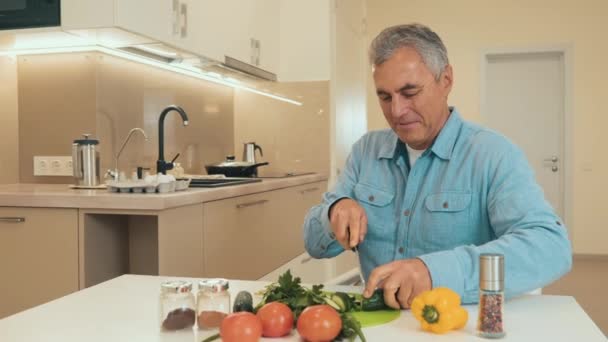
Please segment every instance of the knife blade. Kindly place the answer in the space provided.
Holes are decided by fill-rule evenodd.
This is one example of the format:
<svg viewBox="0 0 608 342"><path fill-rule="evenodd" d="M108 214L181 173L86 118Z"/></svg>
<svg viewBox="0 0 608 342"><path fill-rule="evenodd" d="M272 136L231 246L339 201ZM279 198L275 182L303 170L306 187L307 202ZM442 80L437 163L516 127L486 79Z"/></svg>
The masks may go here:
<svg viewBox="0 0 608 342"><path fill-rule="evenodd" d="M352 247L351 246L351 251L355 253L357 259L359 272L360 281L363 287L365 287L365 279L362 272L361 263L359 255L358 243L356 246ZM350 227L347 228L348 237L348 241L350 241Z"/></svg>

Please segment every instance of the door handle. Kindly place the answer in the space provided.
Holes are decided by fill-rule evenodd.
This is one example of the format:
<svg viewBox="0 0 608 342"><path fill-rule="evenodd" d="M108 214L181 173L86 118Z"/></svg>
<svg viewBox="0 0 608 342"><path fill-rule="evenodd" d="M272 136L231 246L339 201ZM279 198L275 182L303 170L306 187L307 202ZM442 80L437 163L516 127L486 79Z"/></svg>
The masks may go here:
<svg viewBox="0 0 608 342"><path fill-rule="evenodd" d="M549 158L544 159L545 162L551 162L555 163L559 160L557 156L552 156Z"/></svg>
<svg viewBox="0 0 608 342"><path fill-rule="evenodd" d="M269 201L267 200L260 200L256 201L248 202L245 203L237 204L236 207L238 209L249 207L257 205L260 205L265 203Z"/></svg>
<svg viewBox="0 0 608 342"><path fill-rule="evenodd" d="M18 223L20 223L25 222L25 218L23 217L0 217L0 222Z"/></svg>

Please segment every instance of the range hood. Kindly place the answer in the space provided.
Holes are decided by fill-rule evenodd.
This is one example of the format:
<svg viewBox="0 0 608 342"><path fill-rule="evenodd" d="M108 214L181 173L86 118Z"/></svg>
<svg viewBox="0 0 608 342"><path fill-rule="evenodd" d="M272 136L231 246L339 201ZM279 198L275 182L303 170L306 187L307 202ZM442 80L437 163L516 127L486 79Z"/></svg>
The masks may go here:
<svg viewBox="0 0 608 342"><path fill-rule="evenodd" d="M183 63L189 64L193 67L199 68L203 71L217 73L224 76L239 79L244 77L256 81L262 80L276 82L277 80L277 75L268 71L246 63L226 55L223 63L203 57L195 55L171 48L159 43L155 44L144 44L131 46L120 48L120 50L135 54L161 62L172 64Z"/></svg>
<svg viewBox="0 0 608 342"><path fill-rule="evenodd" d="M177 49L161 43L144 43L114 49L123 53L151 61L164 68L170 68L174 71L240 89L300 106L303 104L299 101L294 100L281 94L272 92L269 88L277 88L268 83L278 84L275 74L226 56L224 63Z"/></svg>
<svg viewBox="0 0 608 342"><path fill-rule="evenodd" d="M277 81L277 76L273 73L243 62L234 58L225 55L225 60L223 64L219 65L223 68L246 74L247 75L270 81Z"/></svg>

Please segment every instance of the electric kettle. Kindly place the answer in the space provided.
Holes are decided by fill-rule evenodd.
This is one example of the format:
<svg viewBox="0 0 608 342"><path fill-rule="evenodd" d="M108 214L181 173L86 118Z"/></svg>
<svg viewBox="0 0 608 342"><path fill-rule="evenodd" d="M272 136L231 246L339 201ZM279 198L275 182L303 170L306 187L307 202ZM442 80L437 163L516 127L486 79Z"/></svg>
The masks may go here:
<svg viewBox="0 0 608 342"><path fill-rule="evenodd" d="M243 156L242 160L249 163L254 164L256 163L255 153L256 149L260 151L260 156L263 156L262 148L254 142L247 142L249 143L244 143Z"/></svg>
<svg viewBox="0 0 608 342"><path fill-rule="evenodd" d="M97 149L99 141L95 139L89 139L90 134L83 134L84 139L78 139L73 141L72 148L72 156L73 174L77 186L86 187L94 187L100 185L100 161L99 152Z"/></svg>

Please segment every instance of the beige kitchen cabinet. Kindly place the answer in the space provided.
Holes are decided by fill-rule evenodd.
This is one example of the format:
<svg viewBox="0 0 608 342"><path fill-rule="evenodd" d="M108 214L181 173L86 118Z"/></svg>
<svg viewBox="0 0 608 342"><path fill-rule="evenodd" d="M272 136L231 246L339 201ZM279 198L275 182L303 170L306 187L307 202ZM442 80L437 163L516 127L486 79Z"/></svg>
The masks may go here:
<svg viewBox="0 0 608 342"><path fill-rule="evenodd" d="M180 18L180 2L171 0L114 0L115 10L114 24L118 27L136 33L141 34L161 42L170 43L179 38L180 34L181 24L184 23Z"/></svg>
<svg viewBox="0 0 608 342"><path fill-rule="evenodd" d="M222 35L226 35L225 55L273 73L278 73L280 65L280 22L281 0L224 0L222 5L225 9L226 15L231 25L222 25Z"/></svg>
<svg viewBox="0 0 608 342"><path fill-rule="evenodd" d="M279 65L279 22L280 0L226 0L222 1L202 0L115 0L115 26L152 38L160 42L221 62L228 56L244 62L272 72L277 72Z"/></svg>
<svg viewBox="0 0 608 342"><path fill-rule="evenodd" d="M316 284L323 283L334 276L333 274L334 270L332 259L314 259L306 252L299 255L283 265L260 278L257 280L265 281L276 282L280 276L288 270L289 270L294 277L299 277L303 283L312 284Z"/></svg>
<svg viewBox="0 0 608 342"><path fill-rule="evenodd" d="M224 62L226 56L274 73L278 72L280 62L279 41L280 35L279 20L281 0L225 0L221 1L205 0L179 0L179 7L177 11L172 7L171 11L176 19L171 22L178 22L178 38L171 41L175 46L220 62ZM177 1L171 0L172 6Z"/></svg>
<svg viewBox="0 0 608 342"><path fill-rule="evenodd" d="M0 318L4 317L63 296L78 290L78 209L73 209L0 207L0 270L2 274L2 280L0 284Z"/></svg>
<svg viewBox="0 0 608 342"><path fill-rule="evenodd" d="M318 182L309 184L250 195L204 203L203 208L203 236L205 277L223 277L237 279L256 280L285 264L303 252L302 226L305 214L312 205L319 202L327 186L327 182Z"/></svg>
<svg viewBox="0 0 608 342"><path fill-rule="evenodd" d="M66 30L99 28L106 27L112 27L114 24L114 1L84 0L61 0L61 27Z"/></svg>
<svg viewBox="0 0 608 342"><path fill-rule="evenodd" d="M144 1L130 0L126 1L112 0L103 1L95 0L61 0L61 29L70 33L50 47L61 47L65 44L69 46L82 45L99 45L111 48L117 48L134 45L153 43L157 41L149 36L138 34L138 30L122 30L117 24L118 4L131 3L135 5L144 5ZM134 9L134 12L121 11L120 13L130 13L133 18L138 17L134 24L135 28L141 21L151 23L159 19L156 15L162 12L146 8L145 11L146 15L142 15L144 7L131 6L129 10ZM158 26L150 26L151 30ZM124 23L124 14L121 18Z"/></svg>
<svg viewBox="0 0 608 342"><path fill-rule="evenodd" d="M113 0L106 1L91 0L62 0L62 29L87 39L97 44L112 48L146 44L167 57L171 56L162 53L163 48L154 45L160 43L210 59L203 63L224 62L226 56L276 74L282 82L328 80L330 67L330 16L333 0L292 1L286 0Z"/></svg>

